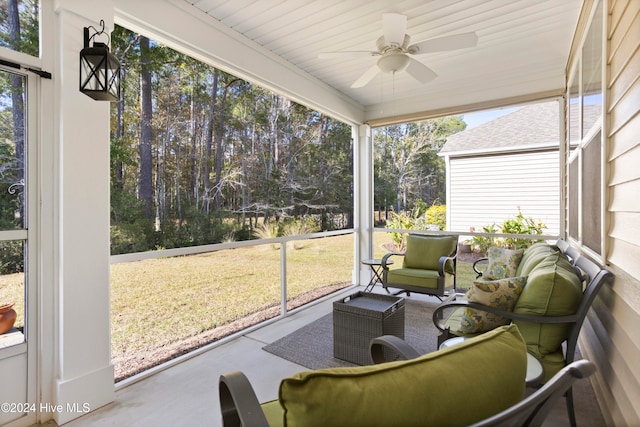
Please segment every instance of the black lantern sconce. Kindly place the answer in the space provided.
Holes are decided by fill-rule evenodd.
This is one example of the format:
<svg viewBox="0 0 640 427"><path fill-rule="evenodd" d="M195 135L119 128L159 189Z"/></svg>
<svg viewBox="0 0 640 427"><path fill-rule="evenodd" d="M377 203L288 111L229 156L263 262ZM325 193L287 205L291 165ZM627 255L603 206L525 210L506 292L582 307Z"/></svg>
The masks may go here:
<svg viewBox="0 0 640 427"><path fill-rule="evenodd" d="M92 47L89 46L90 41L95 37L103 34L107 35L104 30L104 22L102 19L99 24L103 27L99 31L92 27L84 27L84 47L80 53L80 91L90 97L96 100L118 101L120 97L120 63L109 51L108 45L104 43L94 41ZM95 32L90 36L90 29Z"/></svg>

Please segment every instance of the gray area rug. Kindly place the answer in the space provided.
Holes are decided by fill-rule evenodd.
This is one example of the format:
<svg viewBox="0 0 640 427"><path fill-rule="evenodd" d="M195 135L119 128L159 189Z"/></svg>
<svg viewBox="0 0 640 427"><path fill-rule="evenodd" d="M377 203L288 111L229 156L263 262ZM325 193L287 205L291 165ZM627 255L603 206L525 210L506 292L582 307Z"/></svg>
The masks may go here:
<svg viewBox="0 0 640 427"><path fill-rule="evenodd" d="M332 367L357 366L349 362L333 357L333 315L330 313L282 338L265 346L263 350L310 369L319 369ZM436 351L438 331L432 322L432 313L437 304L405 298L405 340L421 354Z"/></svg>

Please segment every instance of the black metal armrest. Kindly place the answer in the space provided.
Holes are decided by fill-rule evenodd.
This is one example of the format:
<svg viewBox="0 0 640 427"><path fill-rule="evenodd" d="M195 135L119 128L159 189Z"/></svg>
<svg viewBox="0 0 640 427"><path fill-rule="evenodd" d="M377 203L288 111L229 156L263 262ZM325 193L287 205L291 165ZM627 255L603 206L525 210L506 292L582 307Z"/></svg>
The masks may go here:
<svg viewBox="0 0 640 427"><path fill-rule="evenodd" d="M488 258L480 258L473 263L472 267L477 276L475 277L478 278L482 276L484 271L478 270L477 266L481 263L485 263L488 262Z"/></svg>
<svg viewBox="0 0 640 427"><path fill-rule="evenodd" d="M444 322L443 311L447 309L462 307L495 314L508 319L537 323L551 324L562 323L575 323L578 319L578 314L559 316L548 316L531 314L517 313L510 311L506 311L499 308L488 306L481 304L464 300L454 301L441 304L434 311L432 316L434 325L441 331L445 331L449 328Z"/></svg>
<svg viewBox="0 0 640 427"><path fill-rule="evenodd" d="M263 412L253 389L248 379L242 372L237 371L230 373L221 375L219 381L219 395L222 417L223 427L270 427Z"/></svg>
<svg viewBox="0 0 640 427"><path fill-rule="evenodd" d="M405 256L405 254L403 253L392 252L384 255L381 261L381 265L384 270L388 270L388 265L387 263L390 257L395 256Z"/></svg>
<svg viewBox="0 0 640 427"><path fill-rule="evenodd" d="M456 268L455 263L457 255L458 254L451 256L442 256L439 258L438 267L438 274L442 277L444 277L445 273L445 267L447 263L447 262L451 261L454 265L454 271L452 272L447 272L450 274L456 275L455 268Z"/></svg>
<svg viewBox="0 0 640 427"><path fill-rule="evenodd" d="M397 360L410 360L421 355L411 346L407 342L400 338L392 335L387 335L375 338L370 341L370 355L371 359L374 364L384 363L390 361L385 359L385 349L387 349L398 355Z"/></svg>

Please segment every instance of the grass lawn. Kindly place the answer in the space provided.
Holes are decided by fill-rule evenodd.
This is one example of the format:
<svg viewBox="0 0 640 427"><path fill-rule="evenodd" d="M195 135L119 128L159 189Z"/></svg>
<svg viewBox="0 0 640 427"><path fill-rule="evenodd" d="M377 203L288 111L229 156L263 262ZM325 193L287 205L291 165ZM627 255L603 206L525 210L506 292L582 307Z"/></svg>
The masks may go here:
<svg viewBox="0 0 640 427"><path fill-rule="evenodd" d="M188 350L279 314L280 302L280 249L271 245L223 250L205 254L115 264L111 266L111 338L112 356L116 370L116 378L121 379ZM298 305L351 284L352 278L354 243L352 234L303 241L287 244L287 297L289 302ZM23 310L23 296L22 274L0 276L0 296L5 300L15 301L20 315ZM457 270L458 288L468 288L475 276L469 263L459 262ZM374 256L380 258L387 252L383 245L392 241L385 233L374 233ZM193 346L180 344L189 339L195 340ZM213 330L221 331L212 335Z"/></svg>

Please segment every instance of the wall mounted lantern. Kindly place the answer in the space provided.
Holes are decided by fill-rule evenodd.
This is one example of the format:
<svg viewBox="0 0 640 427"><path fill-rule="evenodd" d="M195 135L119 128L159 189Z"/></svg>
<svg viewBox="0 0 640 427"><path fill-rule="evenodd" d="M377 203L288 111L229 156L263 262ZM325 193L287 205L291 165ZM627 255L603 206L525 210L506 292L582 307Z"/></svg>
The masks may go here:
<svg viewBox="0 0 640 427"><path fill-rule="evenodd" d="M108 45L104 43L94 41L92 47L89 46L90 41L95 37L103 34L107 35L104 30L104 20L99 21L102 27L100 31L91 26L84 28L84 47L80 53L80 91L83 93L96 100L118 101L120 97L120 63L109 51ZM91 35L89 34L91 29L95 32Z"/></svg>

